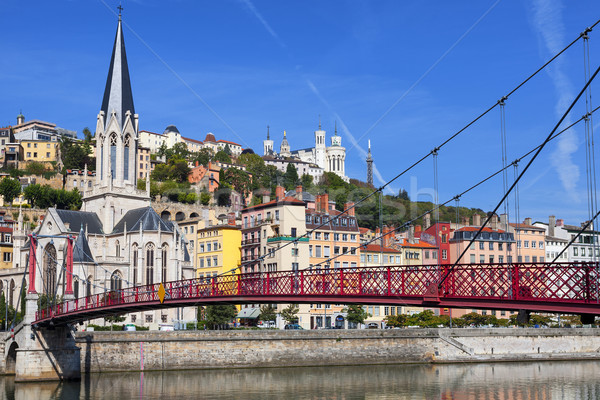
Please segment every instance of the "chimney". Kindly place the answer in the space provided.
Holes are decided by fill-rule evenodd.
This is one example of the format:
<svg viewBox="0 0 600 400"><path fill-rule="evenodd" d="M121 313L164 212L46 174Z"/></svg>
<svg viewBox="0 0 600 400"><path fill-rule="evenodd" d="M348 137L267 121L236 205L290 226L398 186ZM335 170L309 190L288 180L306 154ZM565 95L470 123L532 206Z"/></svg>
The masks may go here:
<svg viewBox="0 0 600 400"><path fill-rule="evenodd" d="M470 225L469 221L469 217L462 217L462 225L464 226L468 226Z"/></svg>
<svg viewBox="0 0 600 400"><path fill-rule="evenodd" d="M381 231L379 227L376 227L375 232L375 238L379 238L373 243L379 243L379 245L383 246L383 242L381 238L380 237L381 235Z"/></svg>
<svg viewBox="0 0 600 400"><path fill-rule="evenodd" d="M195 167L198 167L199 165L199 161L195 161Z"/></svg>
<svg viewBox="0 0 600 400"><path fill-rule="evenodd" d="M421 225L417 225L416 227L415 225L415 231L416 233L420 233L422 231L422 227Z"/></svg>
<svg viewBox="0 0 600 400"><path fill-rule="evenodd" d="M473 225L476 226L480 226L481 224L481 216L478 214L474 214L473 217Z"/></svg>
<svg viewBox="0 0 600 400"><path fill-rule="evenodd" d="M327 193L325 193L321 195L320 203L321 211L321 212L325 213L329 213L329 197Z"/></svg>
<svg viewBox="0 0 600 400"><path fill-rule="evenodd" d="M564 221L563 219L559 219L557 220L556 221L556 227L562 226L560 227L564 226Z"/></svg>
<svg viewBox="0 0 600 400"><path fill-rule="evenodd" d="M270 200L270 195L267 193L266 193L262 195L262 201L263 205L264 203L268 203Z"/></svg>
<svg viewBox="0 0 600 400"><path fill-rule="evenodd" d="M549 236L554 237L555 235L556 217L553 215L552 214L549 218L548 233Z"/></svg>
<svg viewBox="0 0 600 400"><path fill-rule="evenodd" d="M412 244L415 243L414 230L415 229L413 225L411 225L409 226L408 235L408 242Z"/></svg>
<svg viewBox="0 0 600 400"><path fill-rule="evenodd" d="M532 219L528 217L529 218L525 218L524 223L526 225L531 225L532 223Z"/></svg>
<svg viewBox="0 0 600 400"><path fill-rule="evenodd" d="M283 200L284 199L285 191L283 187L281 186L277 186L276 189L276 201L278 202Z"/></svg>
<svg viewBox="0 0 600 400"><path fill-rule="evenodd" d="M299 186L296 186L296 197L298 200L302 200L302 189L303 189L301 185L297 185Z"/></svg>
<svg viewBox="0 0 600 400"><path fill-rule="evenodd" d="M508 218L507 214L501 214L500 217L500 228L506 231L508 231Z"/></svg>
<svg viewBox="0 0 600 400"><path fill-rule="evenodd" d="M424 217L424 229L428 229L431 225L431 217L429 213L427 213Z"/></svg>
<svg viewBox="0 0 600 400"><path fill-rule="evenodd" d="M492 230L498 230L498 218L496 214L493 214L490 220L490 226Z"/></svg>
<svg viewBox="0 0 600 400"><path fill-rule="evenodd" d="M227 214L227 219L228 225L235 226L235 213L232 212Z"/></svg>
<svg viewBox="0 0 600 400"><path fill-rule="evenodd" d="M345 210L348 210L347 213L348 216L355 216L355 209L354 207L355 203L353 202L346 202L344 208L345 206Z"/></svg>

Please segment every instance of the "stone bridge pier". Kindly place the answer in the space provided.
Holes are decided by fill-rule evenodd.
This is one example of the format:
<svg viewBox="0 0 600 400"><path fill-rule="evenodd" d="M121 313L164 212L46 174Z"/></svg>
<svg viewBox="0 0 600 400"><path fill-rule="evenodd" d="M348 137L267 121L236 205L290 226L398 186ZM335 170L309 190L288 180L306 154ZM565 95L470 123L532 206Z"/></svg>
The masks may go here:
<svg viewBox="0 0 600 400"><path fill-rule="evenodd" d="M80 349L76 346L72 331L69 326L37 328L32 325L37 309L38 294L34 293L28 293L26 299L26 314L23 321L4 339L5 371L7 375L15 374L15 382L59 380L79 380L81 376L80 359Z"/></svg>

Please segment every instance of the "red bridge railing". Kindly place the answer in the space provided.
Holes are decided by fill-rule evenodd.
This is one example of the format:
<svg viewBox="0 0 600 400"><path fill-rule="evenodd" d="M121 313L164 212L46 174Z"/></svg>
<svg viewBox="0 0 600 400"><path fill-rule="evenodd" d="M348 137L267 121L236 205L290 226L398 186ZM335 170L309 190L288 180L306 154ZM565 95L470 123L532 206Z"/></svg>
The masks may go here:
<svg viewBox="0 0 600 400"><path fill-rule="evenodd" d="M253 273L165 282L165 304L192 300L225 298L229 301L246 297L267 302L275 298L298 298L298 302L307 302L312 299L359 303L372 301L376 299L423 299L424 303L432 302L427 290L440 281L445 266L430 265L426 266L404 266L353 268ZM519 263L515 264L470 264L458 265L450 274L437 295L440 302L451 300L480 300L504 303L509 310L511 302L524 301L542 303L590 304L599 302L599 263ZM35 320L40 321L105 308L131 307L137 305L159 305L158 284L123 289L116 292L101 293L60 303L37 312Z"/></svg>

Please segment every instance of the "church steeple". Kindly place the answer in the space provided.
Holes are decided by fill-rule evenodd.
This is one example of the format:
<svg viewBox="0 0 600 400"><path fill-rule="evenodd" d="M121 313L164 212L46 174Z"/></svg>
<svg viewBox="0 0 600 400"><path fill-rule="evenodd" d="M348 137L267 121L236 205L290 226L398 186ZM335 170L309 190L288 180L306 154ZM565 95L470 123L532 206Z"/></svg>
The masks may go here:
<svg viewBox="0 0 600 400"><path fill-rule="evenodd" d="M120 128L123 129L123 126L127 111L131 112L132 117L135 113L131 85L128 67L122 28L121 13L119 11L119 19L109 69L104 95L101 108L104 113L105 119L105 130L110 121L113 110Z"/></svg>

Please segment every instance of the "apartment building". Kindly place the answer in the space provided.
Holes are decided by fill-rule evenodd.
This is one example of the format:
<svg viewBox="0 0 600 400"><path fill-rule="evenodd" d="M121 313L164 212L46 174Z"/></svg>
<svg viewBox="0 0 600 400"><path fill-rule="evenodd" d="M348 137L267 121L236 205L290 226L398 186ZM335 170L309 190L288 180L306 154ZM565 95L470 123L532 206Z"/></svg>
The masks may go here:
<svg viewBox="0 0 600 400"><path fill-rule="evenodd" d="M53 162L57 161L58 149L58 143L54 142L37 140L21 140L20 144L21 144L23 151L23 161L48 162Z"/></svg>
<svg viewBox="0 0 600 400"><path fill-rule="evenodd" d="M293 197L284 197L284 187L278 186L276 190L276 200L269 201L266 195L261 204L242 209L242 264L243 272L253 272L299 270L301 266L309 265L309 239L305 235L306 231L305 216L305 203Z"/></svg>

